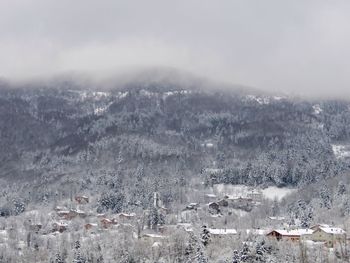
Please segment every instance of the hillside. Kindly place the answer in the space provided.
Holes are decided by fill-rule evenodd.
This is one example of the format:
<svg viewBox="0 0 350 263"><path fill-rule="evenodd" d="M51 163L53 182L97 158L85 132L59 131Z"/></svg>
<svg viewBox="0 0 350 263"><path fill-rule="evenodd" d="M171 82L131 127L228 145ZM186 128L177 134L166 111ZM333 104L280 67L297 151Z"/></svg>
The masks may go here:
<svg viewBox="0 0 350 263"><path fill-rule="evenodd" d="M112 86L83 86L71 81L62 81L45 84L30 84L13 87L3 84L0 90L0 127L1 145L0 150L1 178L12 180L17 178L32 179L37 175L46 174L79 173L85 170L114 169L116 165L125 169L135 169L141 165L147 166L152 173L163 173L173 177L174 171L183 170L190 177L205 176L201 172L205 168L221 168L220 172L205 178L208 183L220 182L237 184L291 186L302 185L336 175L347 167L345 158L337 158L334 153L334 145L346 145L349 138L350 115L349 110L350 103L342 101L312 101L262 94L253 94L239 90L214 89L196 82L187 85L168 82L130 82Z"/></svg>

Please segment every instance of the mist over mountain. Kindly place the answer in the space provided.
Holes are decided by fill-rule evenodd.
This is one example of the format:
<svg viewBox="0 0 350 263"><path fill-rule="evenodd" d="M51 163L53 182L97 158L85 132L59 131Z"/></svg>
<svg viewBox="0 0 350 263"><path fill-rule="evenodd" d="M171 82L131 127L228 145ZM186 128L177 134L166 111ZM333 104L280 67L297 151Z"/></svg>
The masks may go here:
<svg viewBox="0 0 350 263"><path fill-rule="evenodd" d="M115 79L106 82L93 82L70 79L59 79L42 82L15 84L3 84L0 90L1 138L0 156L1 164L1 178L15 180L19 178L29 180L43 174L75 173L78 179L87 166L92 170L111 168L117 165L136 169L140 164L159 170L164 169L164 164L170 169L178 169L179 162L189 177L199 177L204 168L224 168L220 174L210 179L216 182L286 186L307 184L323 178L336 176L349 166L335 155L332 146L340 143L347 144L349 140L349 102L337 100L311 100L277 96L255 90L216 84L179 73L164 72L157 74L142 73L119 82Z"/></svg>

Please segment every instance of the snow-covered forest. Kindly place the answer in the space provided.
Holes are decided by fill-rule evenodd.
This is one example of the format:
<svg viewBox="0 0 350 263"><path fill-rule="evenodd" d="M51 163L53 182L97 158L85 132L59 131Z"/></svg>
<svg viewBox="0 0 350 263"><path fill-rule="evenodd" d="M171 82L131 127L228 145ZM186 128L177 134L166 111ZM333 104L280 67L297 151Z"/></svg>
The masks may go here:
<svg viewBox="0 0 350 263"><path fill-rule="evenodd" d="M337 100L305 100L293 97L279 97L251 90L209 88L207 84L195 82L184 84L157 82L118 84L104 86L82 85L72 81L57 81L44 84L39 83L14 86L4 81L0 90L0 162L1 166L0 213L0 261L5 262L297 262L344 262L349 259L349 248L344 233L349 231L350 201L348 148L350 144L350 102ZM331 228L333 239L320 240L314 233L323 232L327 235ZM274 197L273 192L286 194Z"/></svg>

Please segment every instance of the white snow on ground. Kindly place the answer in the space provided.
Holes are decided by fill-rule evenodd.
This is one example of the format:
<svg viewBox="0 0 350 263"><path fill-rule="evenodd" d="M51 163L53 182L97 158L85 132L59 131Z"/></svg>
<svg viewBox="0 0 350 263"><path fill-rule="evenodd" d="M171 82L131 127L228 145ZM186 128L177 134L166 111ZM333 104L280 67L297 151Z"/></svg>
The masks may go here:
<svg viewBox="0 0 350 263"><path fill-rule="evenodd" d="M218 195L229 195L235 197L246 197L250 192L251 194L253 189L254 188L243 185L233 185L219 184L215 184L213 187L213 192ZM286 196L296 191L298 189L290 188L279 188L275 186L271 186L269 187L261 190L263 197L268 199L273 200L276 198L280 200ZM260 191L260 189L258 188L254 190L256 190Z"/></svg>
<svg viewBox="0 0 350 263"><path fill-rule="evenodd" d="M268 104L270 103L270 99L267 97L260 97L253 95L248 95L245 97L249 100L252 100L258 102L260 104Z"/></svg>
<svg viewBox="0 0 350 263"><path fill-rule="evenodd" d="M105 98L111 95L110 94L109 92L91 91L93 92L87 91L89 92L85 91L71 90L69 91L79 94L81 100L90 99L101 100L99 99Z"/></svg>
<svg viewBox="0 0 350 263"><path fill-rule="evenodd" d="M349 158L350 156L350 147L345 145L334 145L333 143L332 148L332 149L336 158L340 159Z"/></svg>
<svg viewBox="0 0 350 263"><path fill-rule="evenodd" d="M94 114L97 115L104 114L102 113L106 112L110 105L114 103L112 102L111 102L107 105L102 107L98 107L94 108Z"/></svg>
<svg viewBox="0 0 350 263"><path fill-rule="evenodd" d="M106 92L92 92L92 96L97 99L101 99L101 98L110 96L110 93Z"/></svg>
<svg viewBox="0 0 350 263"><path fill-rule="evenodd" d="M237 234L237 230L235 229L214 229L210 228L207 230L211 233L209 234L216 235L235 235Z"/></svg>
<svg viewBox="0 0 350 263"><path fill-rule="evenodd" d="M276 200L280 200L290 194L296 191L298 189L288 188L280 188L273 186L271 186L262 190L263 196L268 199L273 200L276 198L278 199Z"/></svg>
<svg viewBox="0 0 350 263"><path fill-rule="evenodd" d="M323 111L319 104L315 104L317 105L313 105L314 114L318 115L319 114Z"/></svg>
<svg viewBox="0 0 350 263"><path fill-rule="evenodd" d="M192 92L193 91L185 90L181 90L179 91L172 91L164 92L163 95L163 99L165 99L170 96L172 96L176 94L191 94Z"/></svg>
<svg viewBox="0 0 350 263"><path fill-rule="evenodd" d="M120 98L125 98L128 94L128 92L118 92L117 97Z"/></svg>
<svg viewBox="0 0 350 263"><path fill-rule="evenodd" d="M244 185L233 185L219 184L215 184L213 187L214 193L216 193L222 195L230 195L239 197L240 196L245 196L248 191L248 187Z"/></svg>

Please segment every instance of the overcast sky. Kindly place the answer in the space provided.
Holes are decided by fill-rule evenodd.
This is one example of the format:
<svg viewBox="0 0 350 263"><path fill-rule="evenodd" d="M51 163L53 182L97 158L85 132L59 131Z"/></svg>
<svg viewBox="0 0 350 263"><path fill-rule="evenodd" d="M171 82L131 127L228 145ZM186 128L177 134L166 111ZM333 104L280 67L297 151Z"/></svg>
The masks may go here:
<svg viewBox="0 0 350 263"><path fill-rule="evenodd" d="M105 0L0 0L0 76L15 79L55 74L72 71L81 71L99 74L137 67L160 66L171 66L216 79L256 87L262 89L301 93L350 95L350 0L327 1L297 0L284 1L280 0L151 0Z"/></svg>

